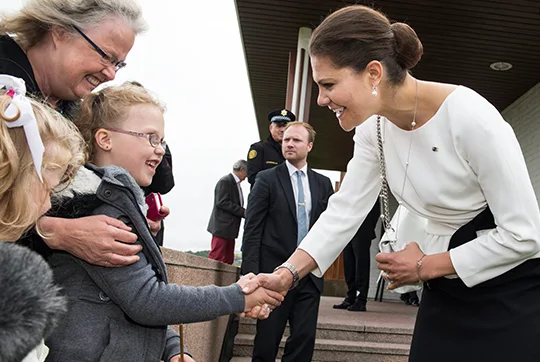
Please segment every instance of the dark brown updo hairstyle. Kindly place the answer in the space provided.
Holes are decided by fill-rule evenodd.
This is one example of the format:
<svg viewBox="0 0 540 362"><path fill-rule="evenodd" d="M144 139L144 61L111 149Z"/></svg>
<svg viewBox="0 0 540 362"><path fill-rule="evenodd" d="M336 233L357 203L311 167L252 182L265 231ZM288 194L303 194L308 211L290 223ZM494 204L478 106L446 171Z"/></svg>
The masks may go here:
<svg viewBox="0 0 540 362"><path fill-rule="evenodd" d="M421 58L423 51L422 45L416 33L409 25L399 22L391 24L388 18L383 14L366 6L358 5L345 7L329 15L314 31L311 38L309 47L310 55L315 56L328 57L337 68L350 67L359 72L363 71L369 62L376 60L380 61L384 66L388 82L393 85L400 85L404 80L408 70L413 68Z"/></svg>

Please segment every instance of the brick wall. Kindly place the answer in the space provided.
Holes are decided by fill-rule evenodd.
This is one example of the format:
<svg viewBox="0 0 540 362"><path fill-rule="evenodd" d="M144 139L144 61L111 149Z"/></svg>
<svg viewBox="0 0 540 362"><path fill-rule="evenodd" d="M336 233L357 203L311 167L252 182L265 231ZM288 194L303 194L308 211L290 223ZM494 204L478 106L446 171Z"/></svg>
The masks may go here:
<svg viewBox="0 0 540 362"><path fill-rule="evenodd" d="M540 83L537 84L502 112L504 119L512 125L520 144L524 155L536 195L538 202L540 195Z"/></svg>

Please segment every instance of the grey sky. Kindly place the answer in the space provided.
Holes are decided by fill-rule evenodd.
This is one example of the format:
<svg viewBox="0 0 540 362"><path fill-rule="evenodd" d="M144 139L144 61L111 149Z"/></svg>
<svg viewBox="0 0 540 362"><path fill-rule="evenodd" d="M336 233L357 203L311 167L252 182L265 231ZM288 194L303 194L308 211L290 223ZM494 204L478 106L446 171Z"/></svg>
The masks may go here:
<svg viewBox="0 0 540 362"><path fill-rule="evenodd" d="M211 236L206 230L208 219L212 208L214 186L218 179L232 170L233 163L237 160L246 158L249 145L259 140L235 8L234 0L216 0L189 2L170 0L138 0L143 8L145 18L149 25L149 30L137 38L134 46L127 59L128 66L119 72L114 83L122 83L127 80L137 80L157 94L167 104L166 123L166 138L173 155L173 167L176 185L170 193L164 196L164 201L171 209L171 214L166 220L166 234L165 246L181 250L194 250L209 249ZM21 7L23 0L2 0L1 10L13 10ZM334 181L338 179L337 172L323 172ZM243 184L244 194L247 200L249 185L246 180ZM237 241L236 249L240 250L241 234Z"/></svg>

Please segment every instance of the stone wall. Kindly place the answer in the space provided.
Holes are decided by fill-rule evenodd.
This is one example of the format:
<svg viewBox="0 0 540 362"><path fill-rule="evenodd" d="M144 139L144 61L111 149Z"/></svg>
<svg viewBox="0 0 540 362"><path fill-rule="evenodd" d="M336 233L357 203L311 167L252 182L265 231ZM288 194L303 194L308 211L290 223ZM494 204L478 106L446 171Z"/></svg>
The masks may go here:
<svg viewBox="0 0 540 362"><path fill-rule="evenodd" d="M166 262L167 266L170 283L192 286L203 286L213 284L220 286L225 286L236 282L239 269L236 267L228 265L212 260L170 249L162 248L164 258ZM196 323L184 325L184 341L185 345L196 361L218 361L229 317L230 316L223 316L215 320L207 322Z"/></svg>

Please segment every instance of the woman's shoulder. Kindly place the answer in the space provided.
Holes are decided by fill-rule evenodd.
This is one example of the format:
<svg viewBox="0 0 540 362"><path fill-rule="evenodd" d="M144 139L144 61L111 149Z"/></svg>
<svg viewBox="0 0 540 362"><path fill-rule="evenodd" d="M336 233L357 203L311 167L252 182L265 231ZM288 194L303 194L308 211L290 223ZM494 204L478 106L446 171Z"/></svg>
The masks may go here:
<svg viewBox="0 0 540 362"><path fill-rule="evenodd" d="M484 97L473 89L461 85L456 88L448 97L446 102L448 109L451 114L464 114L471 113L475 114L488 113L499 113L497 109Z"/></svg>
<svg viewBox="0 0 540 362"><path fill-rule="evenodd" d="M483 96L474 90L464 86L459 86L449 95L446 106L446 113L451 121L451 128L456 131L471 132L487 131L501 127L508 127L499 111Z"/></svg>

